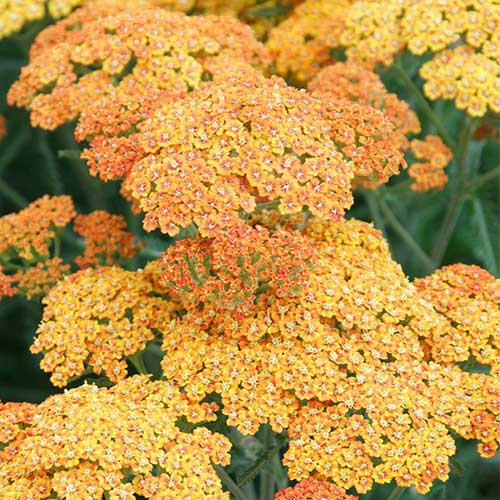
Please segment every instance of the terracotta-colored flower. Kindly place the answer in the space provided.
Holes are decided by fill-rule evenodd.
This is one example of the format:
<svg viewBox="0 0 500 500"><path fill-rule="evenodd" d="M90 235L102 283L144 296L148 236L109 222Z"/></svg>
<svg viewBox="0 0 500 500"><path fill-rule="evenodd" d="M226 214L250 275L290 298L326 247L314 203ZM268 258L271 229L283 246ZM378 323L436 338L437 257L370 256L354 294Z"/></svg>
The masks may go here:
<svg viewBox="0 0 500 500"><path fill-rule="evenodd" d="M110 389L87 385L50 397L39 405L26 405L0 404L0 423L7 422L7 427L1 426L1 450L0 493L3 498L26 498L43 499L55 495L65 499L99 500L105 495L116 500L133 499L138 495L154 500L161 498L170 500L193 497L215 500L229 500L229 494L223 492L221 483L212 464L228 465L230 443L226 437L199 426L192 433L180 432L175 422L184 415L189 421L192 410L207 420L213 420L213 407L200 407L189 403L177 388L164 381L149 382L147 378L137 376L125 380Z"/></svg>
<svg viewBox="0 0 500 500"><path fill-rule="evenodd" d="M208 83L195 92L178 101L160 106L153 117L142 125L138 139L146 154L133 168L127 180L129 191L145 213L144 226L148 231L159 227L162 232L175 235L183 228L194 222L203 236L214 235L224 228L241 222L240 213L252 213L258 203L276 201L282 214L299 213L306 207L313 213L337 220L352 203L350 188L352 166L328 138L329 124L322 115L322 103L304 92L293 89L277 78L266 79L256 74L250 79L237 78Z"/></svg>
<svg viewBox="0 0 500 500"><path fill-rule="evenodd" d="M134 257L141 248L134 240L134 235L130 232L126 230L127 225L124 217L120 215L114 215L104 211L99 210L87 215L79 215L75 218L74 225L75 232L83 237L86 246L84 255L75 258L75 262L80 268L84 268L96 266L112 265L122 260Z"/></svg>
<svg viewBox="0 0 500 500"><path fill-rule="evenodd" d="M0 141L2 141L7 134L7 126L6 121L4 116L0 115Z"/></svg>
<svg viewBox="0 0 500 500"><path fill-rule="evenodd" d="M347 495L345 491L331 483L315 478L309 478L301 481L294 486L279 491L275 496L275 500L355 500L359 497Z"/></svg>
<svg viewBox="0 0 500 500"><path fill-rule="evenodd" d="M12 86L8 96L8 103L30 108L32 124L50 130L75 118L100 96L119 93L123 87L127 95L127 89L138 87L144 92L149 88L174 92L184 91L197 87L203 78L205 60L220 54L241 59L253 64L261 64L266 57L263 46L255 39L250 28L235 19L184 15L156 9L133 8L110 15L105 3L103 10L87 8L83 13L78 11L41 33L35 42L31 51L30 63L22 69L19 80Z"/></svg>
<svg viewBox="0 0 500 500"><path fill-rule="evenodd" d="M308 89L315 94L325 94L333 98L344 99L369 105L381 111L390 118L395 127L393 137L401 149L405 150L409 148L408 134L417 134L421 130L419 120L416 114L405 101L399 99L397 95L389 92L382 82L378 74L354 62L338 62L322 69L308 84Z"/></svg>
<svg viewBox="0 0 500 500"><path fill-rule="evenodd" d="M13 284L14 280L12 276L4 274L2 270L2 266L0 266L0 301L4 297L12 297L15 293L15 288L13 288Z"/></svg>
<svg viewBox="0 0 500 500"><path fill-rule="evenodd" d="M416 158L423 161L417 161L412 163L409 169L409 176L416 180L411 186L411 189L415 191L424 191L435 188L442 189L447 182L448 178L444 170L449 163L453 156L452 152L442 141L438 136L429 135L423 140L417 140L415 139L411 141L411 149Z"/></svg>

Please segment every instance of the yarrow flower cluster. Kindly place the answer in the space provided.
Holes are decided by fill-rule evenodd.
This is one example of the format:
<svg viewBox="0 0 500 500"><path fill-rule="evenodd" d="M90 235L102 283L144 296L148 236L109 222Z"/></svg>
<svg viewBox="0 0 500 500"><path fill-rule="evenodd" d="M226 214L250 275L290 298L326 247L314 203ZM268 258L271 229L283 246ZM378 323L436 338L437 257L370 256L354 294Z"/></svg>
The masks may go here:
<svg viewBox="0 0 500 500"><path fill-rule="evenodd" d="M212 420L212 408L206 407L197 408L186 400L177 388L166 382L149 382L146 377L132 377L109 389L86 385L49 398L39 405L0 404L0 432L1 451L0 492L3 498L24 498L43 499L52 497L99 500L105 495L112 500L135 500L137 495L154 500L171 500L183 498L229 499L229 494L222 492L221 484L212 464L228 465L230 443L226 437L199 426L191 433L180 432L175 423L181 415L190 415L192 409L197 419Z"/></svg>
<svg viewBox="0 0 500 500"><path fill-rule="evenodd" d="M87 9L82 14L78 11L41 34L31 50L31 62L22 69L20 79L12 86L8 96L9 103L30 108L32 125L51 130L64 123L77 117L88 105L102 95L115 94L123 89L126 95L129 89L136 95L150 88L178 92L197 87L202 79L204 70L203 60L219 54L234 55L250 63L259 64L264 56L263 47L256 41L250 28L235 19L207 17L189 17L179 13L167 12L160 9L130 9L110 15L105 4L101 13L97 5L94 11Z"/></svg>
<svg viewBox="0 0 500 500"><path fill-rule="evenodd" d="M275 496L275 500L322 500L326 499L331 500L357 500L357 496L347 495L344 491L333 484L311 477L312 478L305 479L296 484L295 486L280 490Z"/></svg>
<svg viewBox="0 0 500 500"><path fill-rule="evenodd" d="M440 363L446 364L467 361L471 355L478 363L490 366L492 375L500 374L500 341L497 330L500 323L500 281L486 271L475 265L455 264L438 270L430 276L416 280L415 284L424 298L434 305L436 310L445 316L450 324L447 330L435 332L430 347L433 359Z"/></svg>
<svg viewBox="0 0 500 500"><path fill-rule="evenodd" d="M417 159L422 161L413 162L409 169L409 176L416 180L411 186L412 191L424 191L435 188L443 188L447 181L448 177L444 170L451 160L453 156L451 151L442 141L438 136L430 135L423 140L417 140L415 139L411 141L411 150Z"/></svg>
<svg viewBox="0 0 500 500"><path fill-rule="evenodd" d="M115 267L105 267L94 270L90 269L72 274L52 289L42 301L45 307L42 321L30 351L44 354L40 367L51 374L51 382L56 386L65 386L72 377L77 377L88 371L99 375L103 374L115 382L128 376L126 359L145 349L147 343L155 338L156 332L171 320L174 307L171 303L153 295L153 286L146 275L138 271L134 272Z"/></svg>
<svg viewBox="0 0 500 500"><path fill-rule="evenodd" d="M210 236L240 221L240 212L252 213L258 203L278 201L281 214L297 213L307 206L312 213L338 220L351 204L350 180L353 174L351 164L329 138L329 124L322 114L322 102L305 93L287 86L282 80L276 78L266 79L257 75L251 79L239 79L208 83L183 99L159 107L152 118L143 124L138 139L146 154L132 169L127 180L130 193L145 214L144 226L147 231L158 228L165 233L176 235L180 229L194 222L203 236Z"/></svg>
<svg viewBox="0 0 500 500"><path fill-rule="evenodd" d="M75 258L75 263L81 268L99 266L112 265L126 259L134 257L139 251L139 246L134 240L134 235L130 232L126 230L127 224L124 217L120 215L114 215L102 210L98 210L88 215L77 215L74 222L74 231L83 237L86 247L83 256L79 256Z"/></svg>
<svg viewBox="0 0 500 500"><path fill-rule="evenodd" d="M0 141L2 141L5 137L7 134L7 126L6 121L4 116L0 115Z"/></svg>

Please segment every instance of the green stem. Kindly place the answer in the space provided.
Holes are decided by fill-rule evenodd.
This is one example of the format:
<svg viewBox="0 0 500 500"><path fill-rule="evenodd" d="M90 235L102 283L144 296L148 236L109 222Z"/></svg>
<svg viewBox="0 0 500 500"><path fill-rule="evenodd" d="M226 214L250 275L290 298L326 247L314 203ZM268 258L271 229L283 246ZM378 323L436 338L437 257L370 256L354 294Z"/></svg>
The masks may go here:
<svg viewBox="0 0 500 500"><path fill-rule="evenodd" d="M490 237L482 204L478 198L474 198L472 200L475 216L479 230L481 240L484 246L486 266L489 272L495 276L498 274L497 264L493 247Z"/></svg>
<svg viewBox="0 0 500 500"><path fill-rule="evenodd" d="M18 154L20 150L26 141L28 134L27 129L22 129L19 133L15 135L13 139L9 143L6 139L6 145L2 152L0 156L0 176L5 169L9 166L12 161Z"/></svg>
<svg viewBox="0 0 500 500"><path fill-rule="evenodd" d="M68 149L64 150L58 150L57 154L58 158L63 159L80 160L81 150L73 149Z"/></svg>
<svg viewBox="0 0 500 500"><path fill-rule="evenodd" d="M223 467L219 465L215 465L214 468L216 471L224 486L229 490L233 497L237 500L248 500L241 490L237 485L232 479Z"/></svg>
<svg viewBox="0 0 500 500"><path fill-rule="evenodd" d="M466 123L461 136L460 147L456 157L456 161L457 167L455 188L442 224L438 232L437 239L431 254L431 258L437 268L440 266L446 251L464 202L467 190L468 158L469 145L474 126L472 120L466 118Z"/></svg>
<svg viewBox="0 0 500 500"><path fill-rule="evenodd" d="M8 185L5 181L0 178L0 194L10 201L14 205L20 209L21 209L27 206L29 202L19 193L14 189Z"/></svg>
<svg viewBox="0 0 500 500"><path fill-rule="evenodd" d="M387 233L383 217L377 202L377 198L374 192L363 188L362 192L368 207L372 220L375 224L375 226L379 229L386 235Z"/></svg>
<svg viewBox="0 0 500 500"><path fill-rule="evenodd" d="M439 134L447 145L454 150L456 146L454 141L443 126L440 120L433 110L424 96L419 89L408 75L402 66L398 64L394 64L392 67L398 74L404 82L406 86L413 94L421 110L435 127Z"/></svg>
<svg viewBox="0 0 500 500"><path fill-rule="evenodd" d="M399 486L396 486L389 497L388 500L399 500L405 491L407 489Z"/></svg>
<svg viewBox="0 0 500 500"><path fill-rule="evenodd" d="M398 235L407 245L412 251L416 257L420 260L424 267L427 274L434 270L434 265L432 261L402 224L398 220L382 196L378 196L378 202L381 210L387 222Z"/></svg>
<svg viewBox="0 0 500 500"><path fill-rule="evenodd" d="M500 166L498 166L482 175L477 177L469 184L468 188L469 192L474 192L485 184L492 180L496 177L500 175Z"/></svg>
<svg viewBox="0 0 500 500"><path fill-rule="evenodd" d="M271 466L266 468L261 469L260 476L260 500L273 500L275 491L275 479ZM263 430L263 444L265 452L273 448L274 446L275 438L274 433L270 425L266 425Z"/></svg>
<svg viewBox="0 0 500 500"><path fill-rule="evenodd" d="M161 257L163 253L164 252L148 248L142 248L139 253L139 256L143 257L147 259L157 259Z"/></svg>
<svg viewBox="0 0 500 500"><path fill-rule="evenodd" d="M48 132L40 130L37 131L38 139L38 147L41 155L42 155L50 184L52 193L56 195L63 194L64 190L61 178L59 173L57 161L48 142Z"/></svg>
<svg viewBox="0 0 500 500"><path fill-rule="evenodd" d="M137 353L133 355L128 357L128 359L132 364L135 368L139 374L149 374L149 373L146 368L144 362L142 355L142 353Z"/></svg>

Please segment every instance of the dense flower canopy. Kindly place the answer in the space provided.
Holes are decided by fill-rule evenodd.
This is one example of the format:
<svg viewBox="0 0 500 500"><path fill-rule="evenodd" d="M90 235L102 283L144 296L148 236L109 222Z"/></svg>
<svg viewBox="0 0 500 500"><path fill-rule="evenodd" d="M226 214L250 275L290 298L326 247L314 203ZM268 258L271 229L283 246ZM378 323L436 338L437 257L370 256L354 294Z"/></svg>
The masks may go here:
<svg viewBox="0 0 500 500"><path fill-rule="evenodd" d="M31 50L31 62L22 70L20 78L12 87L8 97L10 103L29 108L33 125L51 130L64 123L77 117L88 105L101 95L115 94L123 88L126 94L130 88L144 92L149 88L179 92L197 87L203 78L204 60L220 54L236 57L254 64L261 64L266 54L261 44L256 41L250 28L235 19L229 18L186 16L180 13L168 12L158 9L130 9L110 15L104 3L103 11L97 6L82 13L78 11L41 34Z"/></svg>
<svg viewBox="0 0 500 500"><path fill-rule="evenodd" d="M275 500L350 500L356 500L358 497L348 495L342 490L333 484L312 477L301 481L294 486L279 491L275 496Z"/></svg>
<svg viewBox="0 0 500 500"><path fill-rule="evenodd" d="M207 420L211 420L211 408L197 408L185 399L178 389L166 382L149 382L146 377L132 377L109 389L86 385L49 398L38 406L26 404L0 404L0 441L4 445L1 451L0 492L3 498L31 498L39 500L51 498L56 494L61 498L101 500L104 493L112 500L135 500L135 493L152 500L174 500L180 498L204 498L214 500L230 499L223 491L212 464L228 465L230 444L227 438L202 427L195 429L192 434L179 431L175 422L181 415L190 415L190 408ZM130 473L135 477L131 482Z"/></svg>
<svg viewBox="0 0 500 500"><path fill-rule="evenodd" d="M153 286L146 275L140 272L132 272L116 267L104 267L96 270L90 269L73 274L56 285L42 301L45 306L42 322L39 326L34 343L31 348L32 352L43 352L44 356L41 362L41 368L51 374L51 381L56 386L65 386L71 378L81 375L87 370L97 374L103 374L115 382L128 376L126 358L144 350L147 342L153 340L157 329L169 323L174 309L173 305L159 297L153 296Z"/></svg>
<svg viewBox="0 0 500 500"><path fill-rule="evenodd" d="M173 236L182 228L194 222L202 235L208 236L239 222L239 212L252 213L258 203L278 201L281 214L297 213L307 206L312 213L338 220L351 204L350 180L353 176L351 164L329 139L329 123L323 116L322 103L306 93L287 86L282 80L275 78L267 79L256 75L250 79L235 79L208 83L183 99L159 107L152 118L143 124L138 139L146 155L133 168L127 180L129 190L145 214L144 225L146 230L158 229Z"/></svg>

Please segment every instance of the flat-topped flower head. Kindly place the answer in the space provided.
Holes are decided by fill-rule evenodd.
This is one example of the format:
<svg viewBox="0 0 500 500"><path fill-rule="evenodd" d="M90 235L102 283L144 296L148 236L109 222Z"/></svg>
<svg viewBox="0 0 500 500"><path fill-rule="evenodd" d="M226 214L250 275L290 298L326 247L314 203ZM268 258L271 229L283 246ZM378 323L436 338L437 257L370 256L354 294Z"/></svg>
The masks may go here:
<svg viewBox="0 0 500 500"><path fill-rule="evenodd" d="M88 369L97 374L103 374L113 381L121 380L127 376L127 358L143 350L148 342L154 339L158 328L164 327L170 321L174 307L171 303L153 294L153 287L147 275L139 271L133 272L114 267L103 267L96 269L88 269L71 275L56 285L43 300L45 307L42 321L39 326L31 351L44 354L41 364L42 370L51 373L51 382L57 386L65 386L70 378L80 376Z"/></svg>
<svg viewBox="0 0 500 500"><path fill-rule="evenodd" d="M325 94L333 98L344 99L368 105L383 112L391 120L395 127L393 138L404 151L409 148L409 140L405 137L409 134L416 134L420 132L420 123L416 114L405 101L399 99L397 95L388 91L377 73L354 62L337 62L322 69L313 79L308 82L308 89L315 94Z"/></svg>
<svg viewBox="0 0 500 500"><path fill-rule="evenodd" d="M322 103L305 92L289 87L279 78L267 79L256 74L250 79L236 78L207 83L181 100L159 107L153 116L141 125L138 139L145 152L144 158L135 165L127 179L127 188L145 214L144 226L147 231L158 228L165 233L176 235L180 229L194 222L203 236L211 236L230 226L241 222L240 213L251 214L258 203L276 202L282 215L300 213L304 208L333 220L339 219L352 202L350 183L353 174L351 164L335 146L328 135L330 125L323 116Z"/></svg>
<svg viewBox="0 0 500 500"><path fill-rule="evenodd" d="M213 392L219 394L227 423L245 434L254 434L262 424L269 424L276 433L286 429L291 439L285 460L290 479L301 480L316 474L345 490L354 487L360 493L366 492L376 483L385 483L395 479L401 487L415 485L420 493L427 493L435 479L447 480L449 472L448 460L455 452L453 433L479 441L480 452L485 456L497 447L499 439L497 420L499 413L500 382L492 375L463 372L457 365L442 365L427 359L423 339L431 342L437 331L448 327L446 319L424 300L391 257L388 246L379 232L366 223L354 220L332 223L315 220L308 234L319 253L299 294L282 297L270 288L258 294L253 310L243 319L234 314L233 323L225 322L222 328L215 312L206 307L198 314L188 310L164 331L162 367L166 378L178 384L190 400L197 403Z"/></svg>
<svg viewBox="0 0 500 500"><path fill-rule="evenodd" d="M435 309L445 317L449 323L449 329L436 331L430 344L432 358L437 362L445 364L467 361L471 355L479 363L491 367L491 373L500 374L500 336L498 330L500 322L500 281L486 271L475 265L455 264L441 268L429 276L415 280L415 284L423 297L433 305Z"/></svg>
<svg viewBox="0 0 500 500"><path fill-rule="evenodd" d="M424 191L436 188L442 189L449 179L444 169L447 167L453 156L452 152L437 135L427 135L424 140L419 140L415 139L411 141L411 150L417 160L424 160L413 162L408 171L410 177L416 181L410 186L413 191Z"/></svg>
<svg viewBox="0 0 500 500"><path fill-rule="evenodd" d="M81 268L113 265L120 261L134 257L139 252L140 248L138 243L134 241L134 235L130 232L126 230L127 226L125 218L120 215L114 215L102 210L99 210L87 215L79 215L75 218L74 225L74 231L83 237L86 247L83 256L76 257L75 263Z"/></svg>
<svg viewBox="0 0 500 500"><path fill-rule="evenodd" d="M178 92L196 88L204 78L204 61L216 55L227 55L258 66L266 60L264 47L256 40L250 27L233 18L192 16L155 9L133 8L110 15L106 8L100 16L98 6L95 12L88 8L89 16L83 16L78 11L39 35L33 47L29 64L23 68L19 79L11 88L8 98L9 103L30 109L32 125L51 130L64 123L74 119L100 96L119 93L122 88L139 87L144 92L149 88Z"/></svg>
<svg viewBox="0 0 500 500"><path fill-rule="evenodd" d="M100 500L104 496L118 500L133 499L138 495L154 500L159 498L158 491L163 499L200 498L215 500L229 500L229 494L223 492L221 483L213 467L214 464L227 465L230 459L229 454L230 443L226 437L199 426L191 433L180 432L175 423L182 416L188 416L195 405L188 403L178 389L165 381L149 382L147 378L137 376L125 380L108 389L86 384L82 386L51 397L37 406L0 405L0 422L7 420L7 429L2 426L0 459L2 464L0 475L0 493L3 498L22 498L43 499L51 497ZM200 407L199 412L211 421L210 409Z"/></svg>
<svg viewBox="0 0 500 500"><path fill-rule="evenodd" d="M56 231L67 226L76 215L71 197L65 195L59 196L50 196L46 195L32 203L26 208L18 212L6 215L0 218L0 255L7 253L11 256L17 257L30 262L49 257L51 244L56 235Z"/></svg>
<svg viewBox="0 0 500 500"><path fill-rule="evenodd" d="M299 481L295 486L280 490L275 496L275 500L357 500L358 497L349 495L343 490L332 483L313 477Z"/></svg>
<svg viewBox="0 0 500 500"><path fill-rule="evenodd" d="M274 59L277 73L284 77L290 78L299 84L304 84L317 73L324 66L334 61L330 49L338 47L344 27L345 18L352 2L348 0L306 0L295 8L290 16L270 31L266 45Z"/></svg>
<svg viewBox="0 0 500 500"><path fill-rule="evenodd" d="M215 239L208 239L197 236L193 239L184 239L169 247L163 256L162 265L163 272L159 280L162 285L181 301L183 307L193 313L200 312L201 317L211 316L221 325L225 322L230 325L237 318L245 318L255 310L255 304L261 292L271 289L279 297L295 296L301 293L315 254L307 239L298 233L282 230L272 232L261 226L254 227L243 225L228 231L225 236Z"/></svg>

